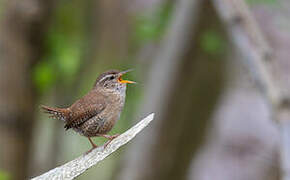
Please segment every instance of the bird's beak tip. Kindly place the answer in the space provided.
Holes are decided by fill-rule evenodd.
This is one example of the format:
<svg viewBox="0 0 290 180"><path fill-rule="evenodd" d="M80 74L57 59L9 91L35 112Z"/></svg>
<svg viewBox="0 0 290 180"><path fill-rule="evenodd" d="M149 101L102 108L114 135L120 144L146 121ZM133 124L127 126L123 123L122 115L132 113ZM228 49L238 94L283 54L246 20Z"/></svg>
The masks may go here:
<svg viewBox="0 0 290 180"><path fill-rule="evenodd" d="M136 84L136 82L128 80L123 80L121 77L125 74L129 72L133 71L133 69L130 69L120 72L119 82L122 83L132 84Z"/></svg>
<svg viewBox="0 0 290 180"><path fill-rule="evenodd" d="M129 72L133 71L133 69L130 69L120 72L121 75L125 74Z"/></svg>

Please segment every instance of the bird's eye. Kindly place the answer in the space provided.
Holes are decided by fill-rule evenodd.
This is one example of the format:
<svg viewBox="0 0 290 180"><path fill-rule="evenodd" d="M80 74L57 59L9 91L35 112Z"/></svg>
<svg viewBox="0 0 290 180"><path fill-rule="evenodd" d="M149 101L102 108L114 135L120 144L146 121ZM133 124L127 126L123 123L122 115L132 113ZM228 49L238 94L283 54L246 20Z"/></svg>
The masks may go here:
<svg viewBox="0 0 290 180"><path fill-rule="evenodd" d="M114 78L114 76L112 76L111 75L110 80L113 80Z"/></svg>

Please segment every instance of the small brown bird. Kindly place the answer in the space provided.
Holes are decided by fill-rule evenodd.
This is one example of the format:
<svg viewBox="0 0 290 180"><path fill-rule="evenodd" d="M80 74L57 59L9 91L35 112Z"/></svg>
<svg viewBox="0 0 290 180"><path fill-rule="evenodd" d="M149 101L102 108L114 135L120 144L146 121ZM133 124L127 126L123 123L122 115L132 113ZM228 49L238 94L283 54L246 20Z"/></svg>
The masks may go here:
<svg viewBox="0 0 290 180"><path fill-rule="evenodd" d="M101 74L96 80L94 86L85 96L78 100L68 108L54 108L45 106L41 106L45 113L51 114L50 118L54 118L62 120L66 123L64 127L67 130L71 128L82 135L88 138L92 145L92 149L87 152L89 152L93 149L97 147L90 138L100 136L110 140L105 143L105 147L115 138L119 135L118 134L111 136L107 134L113 127L116 122L119 118L124 105L126 93L126 84L135 83L134 81L124 80L122 78L123 75L132 70L123 71L121 72L117 70L111 70Z"/></svg>

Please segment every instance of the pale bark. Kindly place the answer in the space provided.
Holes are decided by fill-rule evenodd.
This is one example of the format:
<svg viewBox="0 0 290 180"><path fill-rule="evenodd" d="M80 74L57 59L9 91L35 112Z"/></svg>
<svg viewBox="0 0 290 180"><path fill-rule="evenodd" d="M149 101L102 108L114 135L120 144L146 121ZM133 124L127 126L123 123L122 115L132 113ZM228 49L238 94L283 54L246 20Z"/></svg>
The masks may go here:
<svg viewBox="0 0 290 180"><path fill-rule="evenodd" d="M145 118L137 124L116 138L109 144L108 144L105 149L103 146L95 149L90 152L79 157L61 166L51 170L40 176L33 178L33 180L40 180L61 179L65 180L69 179L73 179L85 172L85 171L98 163L114 152L122 146L130 141L154 119L154 113L152 113Z"/></svg>

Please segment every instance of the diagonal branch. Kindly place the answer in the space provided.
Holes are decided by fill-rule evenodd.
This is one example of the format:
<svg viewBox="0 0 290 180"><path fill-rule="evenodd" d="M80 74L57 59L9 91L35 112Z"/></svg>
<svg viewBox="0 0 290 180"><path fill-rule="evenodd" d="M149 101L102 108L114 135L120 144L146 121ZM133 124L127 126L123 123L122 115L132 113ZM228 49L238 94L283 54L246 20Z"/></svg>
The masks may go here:
<svg viewBox="0 0 290 180"><path fill-rule="evenodd" d="M119 148L131 140L142 130L154 119L154 113L152 113L145 118L137 124L116 138L104 149L104 147L100 147L95 149L91 152L85 155L83 155L59 167L53 169L39 176L32 179L32 180L65 179L73 179L85 172L88 169L95 165L114 152Z"/></svg>
<svg viewBox="0 0 290 180"><path fill-rule="evenodd" d="M249 9L243 0L212 0L221 18L228 27L228 31L232 38L234 43L244 56L248 66L257 82L261 90L264 94L268 101L270 106L273 120L279 123L280 128L281 140L280 155L281 159L281 171L283 180L290 180L290 105L289 98L286 94L282 94L282 91L276 83L278 82L274 77L270 70L273 65L275 58L272 53L272 51L269 47L259 28L251 14Z"/></svg>

